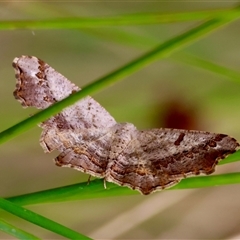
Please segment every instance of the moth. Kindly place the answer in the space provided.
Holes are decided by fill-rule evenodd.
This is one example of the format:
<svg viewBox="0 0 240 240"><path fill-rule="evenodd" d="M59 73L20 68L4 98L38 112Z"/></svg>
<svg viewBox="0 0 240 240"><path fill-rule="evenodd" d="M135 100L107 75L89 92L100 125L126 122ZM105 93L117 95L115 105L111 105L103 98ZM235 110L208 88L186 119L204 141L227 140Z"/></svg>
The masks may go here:
<svg viewBox="0 0 240 240"><path fill-rule="evenodd" d="M40 139L40 144L46 153L56 150L61 153L55 159L56 166L69 167L116 184L134 189L146 195L156 191L173 186L187 176L202 174L212 174L219 160L224 158L229 154L234 153L240 144L228 135L199 131L193 131L174 129L154 129L139 131L132 123L117 123L113 117L97 102L89 96L66 108L60 113L41 123L40 126L43 130ZM13 60L17 81L14 96L24 107L35 107L39 109L44 109L81 89L67 79L42 60L32 56L22 56Z"/></svg>

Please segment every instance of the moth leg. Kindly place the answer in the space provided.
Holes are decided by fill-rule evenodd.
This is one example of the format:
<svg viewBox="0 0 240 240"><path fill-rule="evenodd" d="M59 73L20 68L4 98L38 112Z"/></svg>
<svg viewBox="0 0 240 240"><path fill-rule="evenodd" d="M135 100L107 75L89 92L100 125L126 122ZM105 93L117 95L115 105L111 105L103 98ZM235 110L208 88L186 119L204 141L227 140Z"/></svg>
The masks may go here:
<svg viewBox="0 0 240 240"><path fill-rule="evenodd" d="M89 185L91 180L91 176L90 174L87 181L87 185Z"/></svg>
<svg viewBox="0 0 240 240"><path fill-rule="evenodd" d="M104 177L103 182L104 189L107 189L106 183L106 179Z"/></svg>

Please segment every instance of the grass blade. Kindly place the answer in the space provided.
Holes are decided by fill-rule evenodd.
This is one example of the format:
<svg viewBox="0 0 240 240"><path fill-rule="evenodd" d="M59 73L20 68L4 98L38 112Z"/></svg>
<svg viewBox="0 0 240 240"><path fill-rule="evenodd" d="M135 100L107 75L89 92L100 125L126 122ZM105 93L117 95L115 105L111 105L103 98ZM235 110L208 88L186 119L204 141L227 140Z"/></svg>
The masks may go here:
<svg viewBox="0 0 240 240"><path fill-rule="evenodd" d="M235 162L240 161L240 150L239 150L233 154L230 155L225 159L219 162L218 165L228 164L231 163Z"/></svg>
<svg viewBox="0 0 240 240"><path fill-rule="evenodd" d="M0 220L0 230L6 233L19 239L30 239L34 240L41 239L29 233L25 232L25 231L14 226L1 219Z"/></svg>
<svg viewBox="0 0 240 240"><path fill-rule="evenodd" d="M184 181L183 181L171 188L172 190L179 189L187 189L198 188L209 187L225 185L234 184L239 184L240 182L240 173L236 172L237 173L230 173L218 175L205 176L189 178L184 179Z"/></svg>
<svg viewBox="0 0 240 240"><path fill-rule="evenodd" d="M0 208L4 209L4 210L13 214L30 222L49 230L67 238L72 239L90 239L90 238L74 231L68 228L49 219L42 216L22 207L2 198L0 198Z"/></svg>
<svg viewBox="0 0 240 240"><path fill-rule="evenodd" d="M120 187L115 184L111 183L107 183L107 189L104 189L103 180L97 179L87 184L87 182L56 188L18 196L7 198L11 202L21 205L25 205L41 203L56 202L68 201L90 199L116 196L135 195L140 193L132 190L126 187ZM184 179L178 184L168 190L183 189L191 189L224 185L233 184L240 184L240 173L227 173L227 174L204 176L193 177Z"/></svg>
<svg viewBox="0 0 240 240"><path fill-rule="evenodd" d="M240 82L240 72L228 68L200 58L189 54L184 54L180 53L182 54L176 54L170 58L174 60L175 60L200 68L211 71L211 72L216 73L222 75L239 84Z"/></svg>
<svg viewBox="0 0 240 240"><path fill-rule="evenodd" d="M239 15L239 11L236 7L231 9L223 9L204 11L178 12L163 14L165 13L148 13L132 14L108 17L82 18L69 18L57 19L39 20L35 21L31 20L13 21L0 21L0 29L6 30L23 29L62 29L85 28L95 28L107 26L134 25L166 23L199 20L214 18L231 18Z"/></svg>

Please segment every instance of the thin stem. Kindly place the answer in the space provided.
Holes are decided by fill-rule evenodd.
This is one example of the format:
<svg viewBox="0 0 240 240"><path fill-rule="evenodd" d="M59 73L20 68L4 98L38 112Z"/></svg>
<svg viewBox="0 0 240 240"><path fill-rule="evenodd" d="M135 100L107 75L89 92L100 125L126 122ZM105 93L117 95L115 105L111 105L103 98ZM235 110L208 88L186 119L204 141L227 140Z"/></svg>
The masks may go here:
<svg viewBox="0 0 240 240"><path fill-rule="evenodd" d="M22 195L8 198L8 200L19 205L26 205L42 203L57 202L98 198L117 196L135 195L140 194L138 191L133 191L126 187L120 187L115 184L111 183L107 183L107 188L105 189L103 185L103 180L97 179L90 182L90 185L86 182L71 185L32 193ZM201 176L188 178L184 179L176 185L167 190L184 189L191 189L208 187L240 183L240 173L229 173L227 174L216 175L206 176Z"/></svg>
<svg viewBox="0 0 240 240"><path fill-rule="evenodd" d="M238 8L233 8L231 9L220 9L208 11L179 12L171 13L154 13L142 14L144 13L136 14L122 15L118 16L87 18L69 18L57 19L39 20L35 21L31 20L13 21L0 21L0 29L8 30L21 29L62 29L85 28L95 28L107 26L131 25L146 24L151 24L166 23L187 21L200 20L214 18L231 18L235 16L239 15Z"/></svg>
<svg viewBox="0 0 240 240"><path fill-rule="evenodd" d="M41 239L37 237L17 227L1 219L0 220L0 230L6 233L19 239L28 239L35 240L39 239L39 240Z"/></svg>
<svg viewBox="0 0 240 240"><path fill-rule="evenodd" d="M62 236L64 236L70 239L92 239L88 237L74 231L60 224L31 211L15 204L9 201L2 198L0 198L0 208L4 209L6 211L26 220L37 225L56 233Z"/></svg>

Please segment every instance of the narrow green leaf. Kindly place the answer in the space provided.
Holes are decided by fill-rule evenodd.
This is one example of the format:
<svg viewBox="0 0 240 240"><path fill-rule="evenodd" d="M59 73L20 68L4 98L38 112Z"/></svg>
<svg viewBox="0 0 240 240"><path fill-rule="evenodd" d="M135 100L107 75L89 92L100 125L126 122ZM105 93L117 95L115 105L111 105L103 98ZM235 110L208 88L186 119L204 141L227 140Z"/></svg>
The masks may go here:
<svg viewBox="0 0 240 240"><path fill-rule="evenodd" d="M4 209L6 211L26 220L39 226L49 230L67 238L72 239L90 239L90 238L74 231L60 224L42 216L22 207L2 198L0 198L0 208Z"/></svg>
<svg viewBox="0 0 240 240"><path fill-rule="evenodd" d="M217 175L205 176L201 176L197 177L187 178L183 180L178 184L171 188L171 190L180 189L187 189L200 188L217 186L235 184L239 184L240 182L240 173L238 172L234 173L230 173Z"/></svg>
<svg viewBox="0 0 240 240"><path fill-rule="evenodd" d="M200 58L189 54L183 53L179 54L176 54L171 57L171 59L180 61L181 62L207 70L224 76L235 82L240 83L240 71L236 71L232 69L226 68L228 67L221 66L217 64Z"/></svg>
<svg viewBox="0 0 240 240"><path fill-rule="evenodd" d="M19 228L12 225L1 219L0 220L0 230L6 233L19 239L33 239L31 240L37 239L41 239L37 237Z"/></svg>
<svg viewBox="0 0 240 240"><path fill-rule="evenodd" d="M131 25L167 23L198 20L214 18L231 18L239 15L239 12L237 8L230 9L223 9L203 11L180 12L168 13L146 13L122 15L118 16L106 17L84 18L67 18L57 19L39 20L35 20L0 21L0 29L6 30L23 29L62 29L85 28L95 28L107 26Z"/></svg>
<svg viewBox="0 0 240 240"><path fill-rule="evenodd" d="M115 184L111 183L107 183L107 189L104 189L103 180L97 179L90 182L90 185L86 182L71 185L37 192L8 198L6 198L10 201L20 205L25 205L41 203L56 202L68 201L88 199L118 196L132 195L141 194L137 191L134 191L126 187L120 187ZM229 173L227 174L216 175L206 176L201 176L188 178L184 179L178 184L168 190L180 189L199 188L216 186L232 184L240 184L240 173Z"/></svg>
<svg viewBox="0 0 240 240"><path fill-rule="evenodd" d="M231 163L235 162L240 161L240 150L239 150L233 154L230 155L225 159L219 162L218 165L228 164Z"/></svg>
<svg viewBox="0 0 240 240"><path fill-rule="evenodd" d="M41 122L56 114L66 107L73 104L82 98L92 94L105 88L115 83L121 79L131 74L144 67L157 60L168 56L174 52L197 40L202 37L216 29L239 18L240 14L229 19L212 19L184 33L165 42L146 54L136 59L122 67L111 73L99 79L93 83L88 85L78 92L49 107L49 108L37 113L33 116L19 123L0 133L0 144L28 130L33 127L40 122Z"/></svg>

